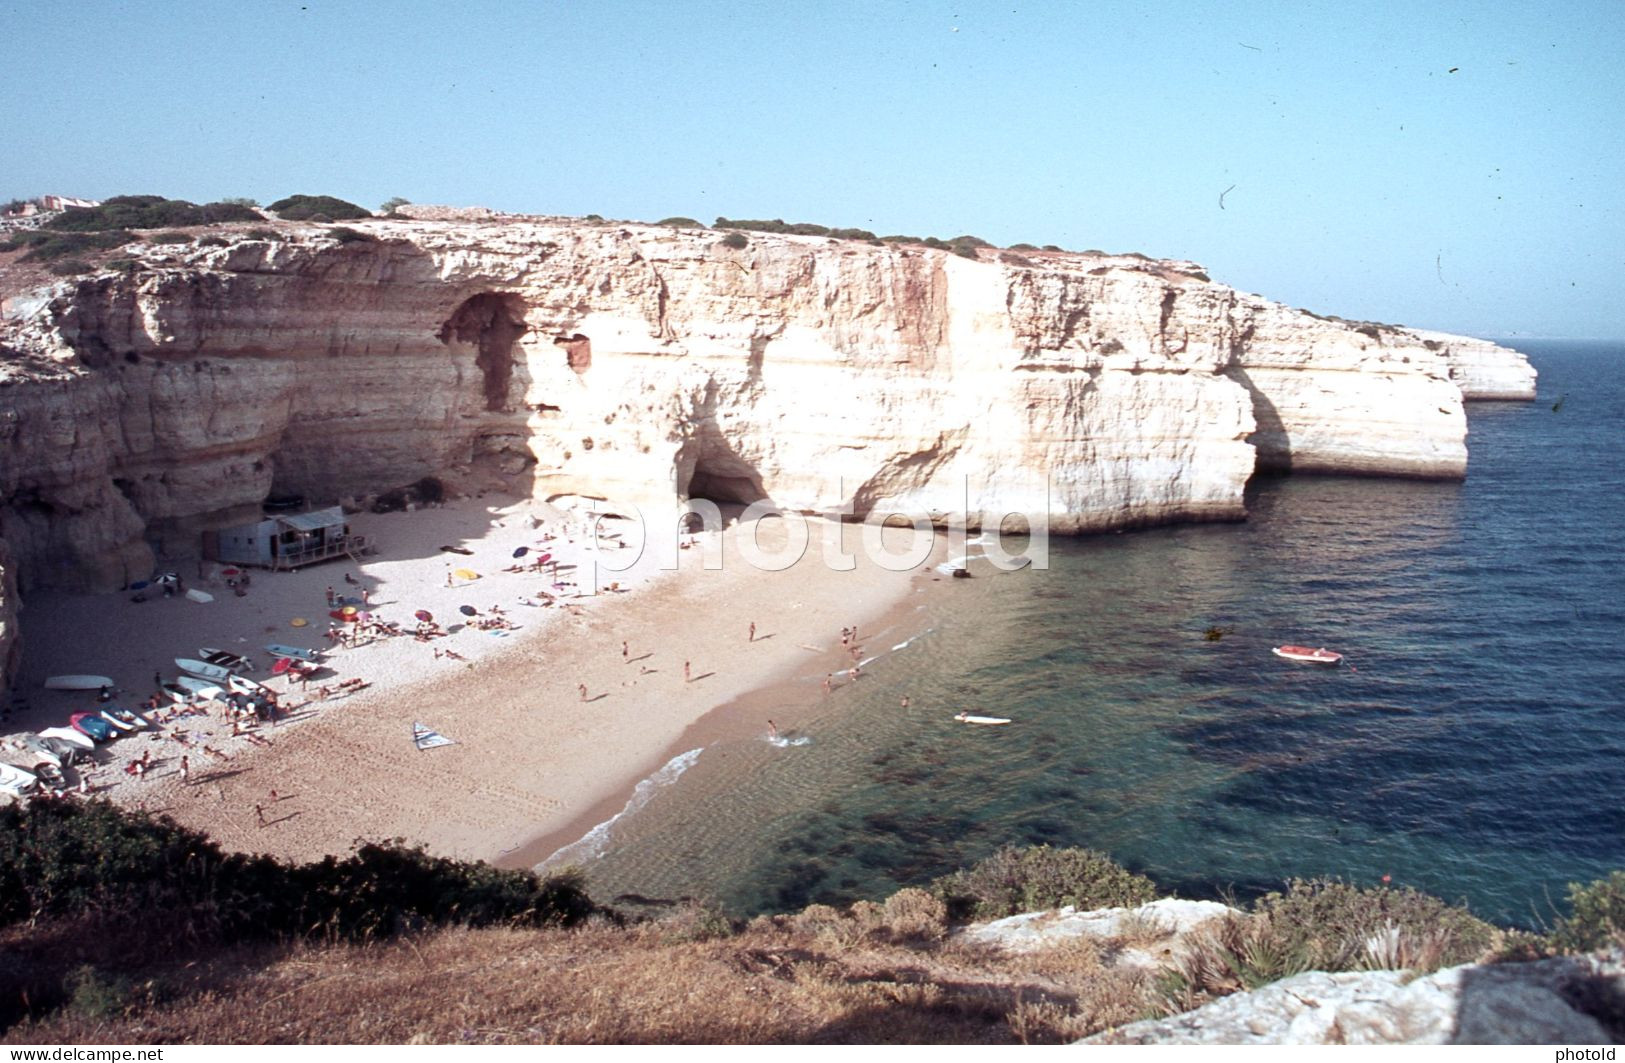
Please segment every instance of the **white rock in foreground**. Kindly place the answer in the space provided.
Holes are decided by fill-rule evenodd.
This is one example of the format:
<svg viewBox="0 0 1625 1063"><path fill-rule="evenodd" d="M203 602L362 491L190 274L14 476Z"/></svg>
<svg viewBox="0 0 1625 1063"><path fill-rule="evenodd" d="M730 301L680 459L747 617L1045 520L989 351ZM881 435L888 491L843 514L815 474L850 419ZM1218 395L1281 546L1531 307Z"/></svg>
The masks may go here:
<svg viewBox="0 0 1625 1063"><path fill-rule="evenodd" d="M1169 897L1134 908L1110 908L1080 911L1070 905L1056 910L1021 914L965 928L960 935L964 941L995 946L1013 952L1033 951L1085 936L1103 939L1144 933L1153 927L1171 937L1184 935L1212 920L1241 913L1219 902L1186 900Z"/></svg>
<svg viewBox="0 0 1625 1063"><path fill-rule="evenodd" d="M1408 972L1303 973L1252 992L1229 996L1182 1015L1135 1023L1088 1038L1084 1043L1129 1044L1614 1044L1614 1040L1598 1020L1575 1006L1611 1008L1616 1017L1625 994L1625 954L1617 950L1610 955L1553 959L1534 963L1460 966L1408 981Z"/></svg>

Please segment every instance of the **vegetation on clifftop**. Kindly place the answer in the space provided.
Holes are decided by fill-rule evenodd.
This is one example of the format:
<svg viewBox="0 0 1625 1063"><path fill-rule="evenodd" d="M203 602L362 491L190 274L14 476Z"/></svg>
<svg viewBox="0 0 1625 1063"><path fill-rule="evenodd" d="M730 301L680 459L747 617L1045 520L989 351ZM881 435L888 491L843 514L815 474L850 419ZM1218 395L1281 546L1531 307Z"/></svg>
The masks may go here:
<svg viewBox="0 0 1625 1063"><path fill-rule="evenodd" d="M284 220L336 221L372 218L372 212L356 204L326 195L314 195L296 194L273 202L266 208Z"/></svg>
<svg viewBox="0 0 1625 1063"><path fill-rule="evenodd" d="M94 208L69 208L47 222L45 227L61 232L103 232L117 230L171 228L243 221L259 221L262 217L256 210L238 203L218 202L200 205L155 195L114 196Z"/></svg>
<svg viewBox="0 0 1625 1063"><path fill-rule="evenodd" d="M1129 1021L1178 1011L1304 970L1433 969L1442 966L1625 944L1625 872L1570 891L1572 909L1549 938L1491 927L1465 909L1408 888L1300 880L1179 938L1151 918L1129 915L1109 938L1064 938L1031 952L1005 952L952 935L955 918L985 918L1069 904L1081 909L1138 906L1160 892L1149 879L1082 849L1005 849L975 866L887 898L740 921L693 902L666 908L661 918L631 922L592 903L576 874L549 878L435 857L398 843L364 844L347 857L300 864L222 851L216 843L163 817L124 811L104 801L38 801L0 809L0 1031L27 1042L140 1041L239 1043L274 1036L303 1042L510 1041L631 1042L1059 1042ZM1162 958L1159 972L1117 958L1126 952Z"/></svg>

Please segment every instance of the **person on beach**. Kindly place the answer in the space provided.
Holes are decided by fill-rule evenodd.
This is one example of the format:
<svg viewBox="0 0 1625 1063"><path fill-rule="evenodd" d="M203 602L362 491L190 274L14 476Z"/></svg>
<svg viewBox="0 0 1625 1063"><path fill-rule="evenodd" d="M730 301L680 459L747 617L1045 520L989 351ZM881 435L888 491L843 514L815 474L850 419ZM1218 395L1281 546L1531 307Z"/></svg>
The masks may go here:
<svg viewBox="0 0 1625 1063"><path fill-rule="evenodd" d="M846 647L849 643L850 635L848 628L844 627L841 630L841 644Z"/></svg>
<svg viewBox="0 0 1625 1063"><path fill-rule="evenodd" d="M623 661L629 660L629 643L623 639L622 652Z"/></svg>
<svg viewBox="0 0 1625 1063"><path fill-rule="evenodd" d="M775 740L779 739L779 735L776 726L772 720L768 719L767 721L770 733L770 737Z"/></svg>
<svg viewBox="0 0 1625 1063"><path fill-rule="evenodd" d="M756 638L756 626L753 620L749 625L748 632L748 642L754 642Z"/></svg>
<svg viewBox="0 0 1625 1063"><path fill-rule="evenodd" d="M161 672L155 670L154 677L154 685L161 694L163 690L163 678Z"/></svg>
<svg viewBox="0 0 1625 1063"><path fill-rule="evenodd" d="M584 684L579 684L578 687L579 694L581 702L586 702L588 699L588 687Z"/></svg>
<svg viewBox="0 0 1625 1063"><path fill-rule="evenodd" d="M850 680L855 681L861 675L861 670L859 666L854 666L847 673Z"/></svg>
<svg viewBox="0 0 1625 1063"><path fill-rule="evenodd" d="M684 681L686 683L691 681L691 663L685 660L684 665Z"/></svg>
<svg viewBox="0 0 1625 1063"><path fill-rule="evenodd" d="M335 589L331 586L326 587L326 603L329 608L333 608L337 603Z"/></svg>
<svg viewBox="0 0 1625 1063"><path fill-rule="evenodd" d="M827 673L822 683L823 691L826 695L831 693L832 687L833 673Z"/></svg>
<svg viewBox="0 0 1625 1063"><path fill-rule="evenodd" d="M266 821L263 806L257 803L254 807L258 822L261 827L266 826Z"/></svg>
<svg viewBox="0 0 1625 1063"><path fill-rule="evenodd" d="M905 709L910 707L910 700L909 696L905 695L901 697L900 703L900 707Z"/></svg>
<svg viewBox="0 0 1625 1063"><path fill-rule="evenodd" d="M187 784L189 781L190 768L189 767L189 757L183 754L180 760L180 774L183 784Z"/></svg>

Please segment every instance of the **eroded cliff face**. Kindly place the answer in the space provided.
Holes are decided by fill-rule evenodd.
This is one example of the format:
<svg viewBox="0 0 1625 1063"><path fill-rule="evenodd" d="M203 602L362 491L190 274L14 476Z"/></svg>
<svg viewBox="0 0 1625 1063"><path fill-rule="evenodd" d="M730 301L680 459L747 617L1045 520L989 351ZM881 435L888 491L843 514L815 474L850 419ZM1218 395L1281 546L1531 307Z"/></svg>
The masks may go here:
<svg viewBox="0 0 1625 1063"><path fill-rule="evenodd" d="M1520 355L1476 341L1328 321L1207 281L1191 263L1048 253L1018 265L989 250L979 262L928 249L754 234L743 250L724 247L716 233L515 218L483 223L371 222L360 226L377 239L341 243L317 226L282 225L275 241L222 229L230 245L186 252L141 245L137 272L106 274L9 299L0 332L0 529L23 585L115 586L149 575L155 558L194 556L200 530L250 517L272 489L322 500L377 491L491 456L529 474L537 495L584 494L660 508L692 495L813 510L921 509L939 521L1040 514L1059 532L1177 520L1241 518L1243 485L1257 467L1441 477L1465 474L1463 393L1526 392L1534 375Z"/></svg>

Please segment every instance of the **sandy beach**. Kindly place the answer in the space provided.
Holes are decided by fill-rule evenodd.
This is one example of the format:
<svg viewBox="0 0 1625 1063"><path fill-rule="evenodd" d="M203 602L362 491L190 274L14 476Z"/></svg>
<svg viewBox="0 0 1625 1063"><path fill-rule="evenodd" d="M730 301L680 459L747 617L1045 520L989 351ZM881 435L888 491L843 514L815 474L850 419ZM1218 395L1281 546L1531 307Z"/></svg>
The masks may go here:
<svg viewBox="0 0 1625 1063"><path fill-rule="evenodd" d="M669 571L652 548L624 572L601 572L592 595L587 518L514 497L488 494L410 513L356 515L351 526L377 548L361 565L339 560L288 573L254 572L247 596L237 596L214 565L180 572L187 586L215 596L208 604L163 596L35 594L26 602L25 708L5 724L7 736L65 724L70 713L93 707L94 695L45 690L50 674L109 675L120 690L115 704L135 708L154 690L154 674L177 675L174 657L194 657L206 646L248 655L290 713L241 736L219 711L186 715L102 747L88 776L93 792L130 806L164 812L236 849L302 860L347 851L359 840L402 838L444 855L528 866L550 844L618 809L639 780L657 770L684 732L722 705L715 727L759 733L768 723L740 710L751 691L798 679L820 686L826 673L837 673L829 697L840 698L852 659L840 640L843 627L873 630L933 576L945 544L935 541L928 563L896 572L864 556L858 529L809 520L810 546L797 564L765 572L742 555L757 527L733 522L723 533L702 532ZM405 635L331 646L327 589L410 631L416 610L428 610L449 633L426 642ZM326 649L327 670L306 686L271 674L267 642ZM411 740L414 723L426 724L456 744L419 751ZM759 543L769 551L784 541L783 523L771 518L760 525ZM827 563L837 533L856 567L840 572ZM123 769L145 753L150 769L137 779ZM887 546L898 550L909 530L888 529ZM514 627L489 631L476 625L495 616ZM543 552L553 556L540 572L529 568ZM721 554L721 569L703 568L705 557Z"/></svg>

